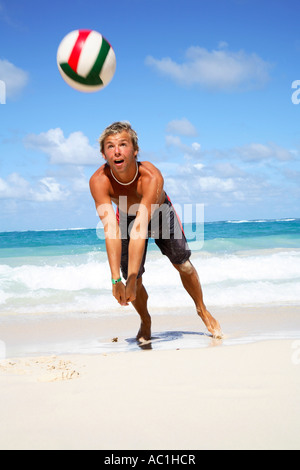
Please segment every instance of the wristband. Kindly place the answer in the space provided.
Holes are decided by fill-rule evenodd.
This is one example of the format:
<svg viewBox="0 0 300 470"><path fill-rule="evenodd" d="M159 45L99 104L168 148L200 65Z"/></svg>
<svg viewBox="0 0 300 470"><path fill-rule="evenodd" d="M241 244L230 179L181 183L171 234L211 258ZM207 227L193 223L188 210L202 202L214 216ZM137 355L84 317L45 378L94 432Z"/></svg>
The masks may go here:
<svg viewBox="0 0 300 470"><path fill-rule="evenodd" d="M120 282L121 282L122 278L120 276L120 278L116 280L112 279L112 284L114 285Z"/></svg>

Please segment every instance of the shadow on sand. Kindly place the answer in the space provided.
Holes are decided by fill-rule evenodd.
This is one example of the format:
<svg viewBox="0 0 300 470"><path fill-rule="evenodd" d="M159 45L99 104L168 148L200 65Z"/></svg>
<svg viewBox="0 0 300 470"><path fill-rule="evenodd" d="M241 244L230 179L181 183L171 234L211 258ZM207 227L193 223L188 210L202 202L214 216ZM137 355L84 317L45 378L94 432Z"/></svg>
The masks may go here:
<svg viewBox="0 0 300 470"><path fill-rule="evenodd" d="M216 346L222 344L222 340L217 340L210 335L202 332L186 331L166 331L158 334L154 334L150 340L146 341L139 341L135 338L129 338L125 340L129 345L138 345L142 350L162 349L179 349L183 348L207 346L207 345ZM205 345L199 342L200 337L210 339L212 343L205 343ZM173 343L173 348L172 346L170 343Z"/></svg>

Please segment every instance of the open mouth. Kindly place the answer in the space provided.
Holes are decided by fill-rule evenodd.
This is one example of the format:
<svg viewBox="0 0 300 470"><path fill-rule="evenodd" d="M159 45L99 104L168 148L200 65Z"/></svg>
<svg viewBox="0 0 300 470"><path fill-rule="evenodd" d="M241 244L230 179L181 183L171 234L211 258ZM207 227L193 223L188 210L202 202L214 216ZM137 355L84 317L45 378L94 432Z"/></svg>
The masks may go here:
<svg viewBox="0 0 300 470"><path fill-rule="evenodd" d="M124 159L120 159L122 158L115 160L114 162L116 166L120 166L124 163Z"/></svg>

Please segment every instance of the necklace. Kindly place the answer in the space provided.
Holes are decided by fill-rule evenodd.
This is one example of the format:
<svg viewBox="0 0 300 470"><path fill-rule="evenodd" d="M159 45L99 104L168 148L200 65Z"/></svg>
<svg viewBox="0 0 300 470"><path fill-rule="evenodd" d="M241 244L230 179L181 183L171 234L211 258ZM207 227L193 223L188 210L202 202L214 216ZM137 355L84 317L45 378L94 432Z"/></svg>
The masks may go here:
<svg viewBox="0 0 300 470"><path fill-rule="evenodd" d="M131 184L135 181L136 177L137 177L139 168L137 162L136 163L136 173L132 181L131 181L127 183L123 183L118 180L113 173L111 167L110 170L112 176L118 184L125 186L127 186Z"/></svg>

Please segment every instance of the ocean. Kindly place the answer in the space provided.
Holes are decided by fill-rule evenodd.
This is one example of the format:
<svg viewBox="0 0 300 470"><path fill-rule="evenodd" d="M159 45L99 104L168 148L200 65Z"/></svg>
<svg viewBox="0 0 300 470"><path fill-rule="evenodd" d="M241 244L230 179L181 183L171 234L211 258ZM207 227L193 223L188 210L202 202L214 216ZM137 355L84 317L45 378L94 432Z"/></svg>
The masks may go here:
<svg viewBox="0 0 300 470"><path fill-rule="evenodd" d="M76 316L83 314L90 316L123 315L124 309L117 304L111 293L110 272L106 256L105 243L100 229L69 229L46 231L9 232L0 233L0 320L15 320L37 315L41 318L45 316ZM281 219L283 220L228 221L204 223L204 243L193 241L194 226L184 226L192 251L192 261L199 273L207 307L270 306L300 306L300 219ZM193 303L181 286L178 274L167 258L161 255L153 241L150 241L148 250L144 283L149 294L149 308L152 313L163 314L167 309L192 307ZM127 314L135 314L133 307L128 307Z"/></svg>

